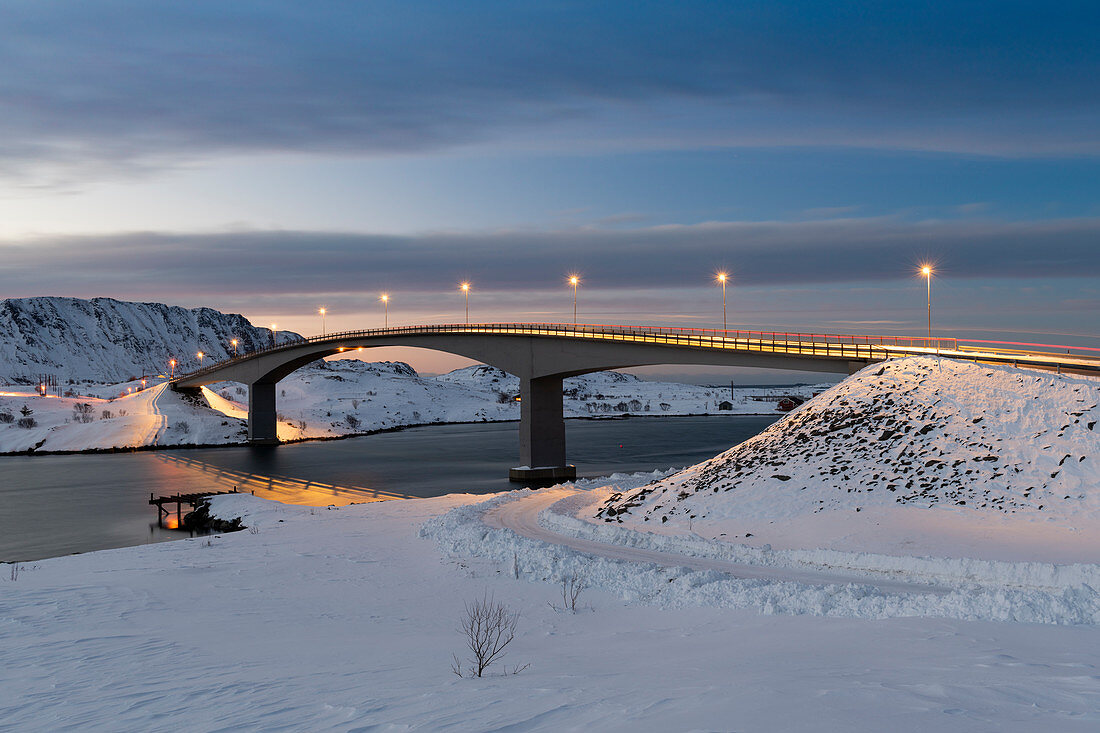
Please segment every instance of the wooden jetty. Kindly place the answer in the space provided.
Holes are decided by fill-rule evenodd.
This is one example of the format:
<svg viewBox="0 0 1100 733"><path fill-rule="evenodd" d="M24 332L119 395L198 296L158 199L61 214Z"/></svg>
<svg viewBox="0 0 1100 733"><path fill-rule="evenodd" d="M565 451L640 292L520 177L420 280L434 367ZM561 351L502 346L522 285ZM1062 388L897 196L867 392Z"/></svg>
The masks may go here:
<svg viewBox="0 0 1100 733"><path fill-rule="evenodd" d="M235 486L232 490L217 492L207 492L187 494L180 494L158 497L151 493L149 503L158 507L158 526L163 528L163 519L171 513L164 505L176 503L177 527L182 529L182 504L188 504L193 510L202 501L212 496L240 493Z"/></svg>

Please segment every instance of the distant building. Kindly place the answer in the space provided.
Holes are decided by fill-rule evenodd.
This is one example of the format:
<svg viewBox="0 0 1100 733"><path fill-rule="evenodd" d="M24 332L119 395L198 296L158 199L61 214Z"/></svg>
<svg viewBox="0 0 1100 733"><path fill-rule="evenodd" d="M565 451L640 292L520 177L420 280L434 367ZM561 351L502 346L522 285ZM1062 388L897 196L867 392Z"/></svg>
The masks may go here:
<svg viewBox="0 0 1100 733"><path fill-rule="evenodd" d="M723 411L729 411L733 409L733 404L729 401L723 401L718 404L718 410Z"/></svg>

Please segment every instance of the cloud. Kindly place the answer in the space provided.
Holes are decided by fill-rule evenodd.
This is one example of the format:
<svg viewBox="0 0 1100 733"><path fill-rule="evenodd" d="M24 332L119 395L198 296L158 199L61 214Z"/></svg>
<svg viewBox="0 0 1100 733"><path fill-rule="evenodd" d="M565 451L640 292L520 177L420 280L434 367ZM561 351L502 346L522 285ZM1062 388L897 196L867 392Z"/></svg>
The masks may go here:
<svg viewBox="0 0 1100 733"><path fill-rule="evenodd" d="M364 3L234 2L143 3L114 0L80 3L19 0L6 4L0 35L0 149L6 176L92 177L145 171L177 161L237 153L300 152L387 155L478 145L554 146L574 149L693 147L712 145L846 145L1026 155L1100 153L1097 86L1100 52L1092 40L1089 3L1060 3L1037 13L1027 4L1003 3L992 16L982 3L915 4L873 8L831 3L435 3L410 0Z"/></svg>
<svg viewBox="0 0 1100 733"><path fill-rule="evenodd" d="M0 244L5 266L0 272L0 287L5 293L27 295L68 294L187 299L227 295L285 297L297 294L321 295L397 289L422 292L451 290L459 277L472 279L479 293L557 289L566 271L580 271L588 285L602 289L659 289L699 287L717 266L730 267L736 287L842 283L878 285L912 278L919 261L936 260L938 277L954 279L1100 277L1100 259L1096 255L1100 218L1031 222L949 221L909 222L890 219L844 219L812 222L713 222L688 226L659 226L629 230L582 228L553 231L501 231L481 233L433 233L411 236L295 231L239 231L203 234L139 233L95 236L56 236Z"/></svg>

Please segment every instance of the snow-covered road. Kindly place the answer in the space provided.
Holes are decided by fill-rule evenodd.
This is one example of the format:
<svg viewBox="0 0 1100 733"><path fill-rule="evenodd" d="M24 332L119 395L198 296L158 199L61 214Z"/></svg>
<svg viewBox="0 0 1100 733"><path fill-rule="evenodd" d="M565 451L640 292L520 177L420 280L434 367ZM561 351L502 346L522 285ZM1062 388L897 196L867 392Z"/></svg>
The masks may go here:
<svg viewBox="0 0 1100 733"><path fill-rule="evenodd" d="M768 566L761 566L618 545L574 537L559 533L540 525L539 514L561 500L579 493L577 489L558 486L537 491L529 496L500 504L485 513L483 518L488 527L508 529L522 536L551 544L560 545L585 553L614 560L656 564L660 566L719 571L735 578L787 581L819 586L852 583L872 586L882 592L896 594L946 594L952 589L934 585L877 579L860 576Z"/></svg>

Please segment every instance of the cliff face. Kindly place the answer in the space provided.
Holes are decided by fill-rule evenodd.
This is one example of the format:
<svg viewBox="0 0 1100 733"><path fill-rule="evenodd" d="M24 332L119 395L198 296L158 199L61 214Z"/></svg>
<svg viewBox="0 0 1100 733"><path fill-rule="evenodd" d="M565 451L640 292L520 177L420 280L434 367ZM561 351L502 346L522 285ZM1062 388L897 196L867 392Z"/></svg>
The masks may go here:
<svg viewBox="0 0 1100 733"><path fill-rule="evenodd" d="M253 326L240 314L227 314L208 308L189 309L156 303L135 303L106 298L82 299L59 297L37 297L0 300L0 381L26 385L35 382L41 374L55 375L61 380L117 382L136 375L165 373L170 359L178 360L177 370L197 367L196 353L201 350L212 359L226 358L232 351L231 340L236 339L242 352L271 344L271 330ZM298 336L287 332L279 332L280 341Z"/></svg>

